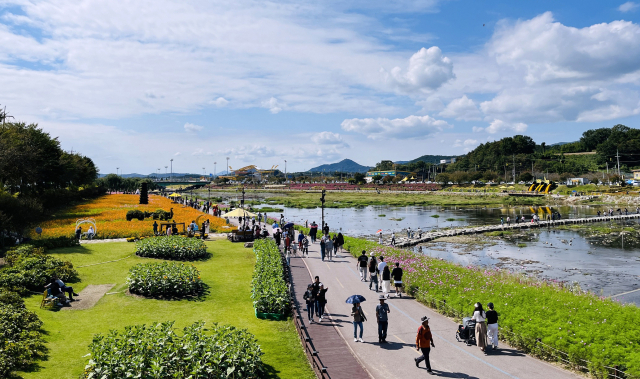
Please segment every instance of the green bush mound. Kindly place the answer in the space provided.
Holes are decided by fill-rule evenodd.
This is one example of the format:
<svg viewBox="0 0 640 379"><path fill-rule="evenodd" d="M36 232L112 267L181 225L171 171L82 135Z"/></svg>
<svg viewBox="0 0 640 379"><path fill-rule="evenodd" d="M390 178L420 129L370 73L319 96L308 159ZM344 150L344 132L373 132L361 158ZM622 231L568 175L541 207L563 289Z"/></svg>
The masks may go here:
<svg viewBox="0 0 640 379"><path fill-rule="evenodd" d="M83 378L174 378L178 379L195 378L211 378L248 379L264 377L264 368L261 358L263 354L254 336L245 330L236 329L234 326L214 324L205 330L204 322L200 321L184 328L182 335L178 334L173 327L174 322L155 323L149 326L139 325L125 327L124 331L112 331L106 336L96 335L89 347L91 357L85 368Z"/></svg>
<svg viewBox="0 0 640 379"><path fill-rule="evenodd" d="M269 239L262 239L254 242L254 249L256 256L256 262L252 282L252 298L255 310L259 313L288 314L291 308L291 299L289 289L284 279L284 268L280 252L274 241Z"/></svg>
<svg viewBox="0 0 640 379"><path fill-rule="evenodd" d="M28 243L36 247L41 247L47 250L59 248L71 247L80 246L79 240L74 237L59 236L61 237L46 238L40 239L33 239Z"/></svg>
<svg viewBox="0 0 640 379"><path fill-rule="evenodd" d="M180 236L160 236L158 237L146 238L136 242L136 255L144 257L163 259L188 261L197 260L208 258L207 248L205 244L202 240L194 238L188 238Z"/></svg>
<svg viewBox="0 0 640 379"><path fill-rule="evenodd" d="M7 252L6 259L9 266L0 271L0 287L25 294L29 291L43 291L46 284L50 277L56 274L63 282L78 282L78 274L70 262L64 262L50 255L45 254L43 248L37 248L31 245L22 245Z"/></svg>
<svg viewBox="0 0 640 379"><path fill-rule="evenodd" d="M26 368L37 359L43 358L46 352L43 338L40 330L42 323L35 313L26 310L23 300L16 293L0 289L0 377L7 378L12 371Z"/></svg>
<svg viewBox="0 0 640 379"><path fill-rule="evenodd" d="M162 262L160 263L143 263L135 265L130 269L127 284L131 293L147 297L160 298L181 298L201 295L204 290L205 286L196 267L192 265L172 262Z"/></svg>

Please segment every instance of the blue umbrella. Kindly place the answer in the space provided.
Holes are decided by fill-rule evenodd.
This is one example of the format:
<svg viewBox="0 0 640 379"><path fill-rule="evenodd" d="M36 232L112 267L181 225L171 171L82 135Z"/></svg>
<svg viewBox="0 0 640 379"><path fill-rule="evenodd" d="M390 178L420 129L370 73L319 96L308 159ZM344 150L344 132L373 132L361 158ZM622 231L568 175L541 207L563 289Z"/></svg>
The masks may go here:
<svg viewBox="0 0 640 379"><path fill-rule="evenodd" d="M294 226L294 223L290 222L286 224L282 227L284 228L287 229L285 228L290 228Z"/></svg>
<svg viewBox="0 0 640 379"><path fill-rule="evenodd" d="M350 304L361 303L367 300L361 295L353 295L348 298L347 297L346 303Z"/></svg>

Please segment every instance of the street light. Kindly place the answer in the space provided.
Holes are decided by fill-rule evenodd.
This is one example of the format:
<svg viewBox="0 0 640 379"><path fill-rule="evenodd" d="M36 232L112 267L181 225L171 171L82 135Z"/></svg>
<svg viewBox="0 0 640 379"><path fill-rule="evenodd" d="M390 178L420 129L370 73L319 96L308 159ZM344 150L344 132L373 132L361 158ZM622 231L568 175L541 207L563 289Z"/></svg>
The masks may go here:
<svg viewBox="0 0 640 379"><path fill-rule="evenodd" d="M118 175L119 166L118 168L117 166L117 171L116 175Z"/></svg>
<svg viewBox="0 0 640 379"><path fill-rule="evenodd" d="M326 191L324 188L322 191L322 195L320 199L321 200L322 216L321 215L322 219L321 222L322 222L321 226L323 231L324 229L325 222L324 220L324 216L325 198Z"/></svg>
<svg viewBox="0 0 640 379"><path fill-rule="evenodd" d="M287 160L284 160L285 164L285 184L287 181Z"/></svg>
<svg viewBox="0 0 640 379"><path fill-rule="evenodd" d="M226 175L229 175L229 167L228 163L230 158L228 157L226 157L227 165L226 171Z"/></svg>
<svg viewBox="0 0 640 379"><path fill-rule="evenodd" d="M217 162L214 162L214 178L218 177L217 176L216 166Z"/></svg>
<svg viewBox="0 0 640 379"><path fill-rule="evenodd" d="M171 164L171 168L170 181L172 181L172 165L173 159L170 159Z"/></svg>

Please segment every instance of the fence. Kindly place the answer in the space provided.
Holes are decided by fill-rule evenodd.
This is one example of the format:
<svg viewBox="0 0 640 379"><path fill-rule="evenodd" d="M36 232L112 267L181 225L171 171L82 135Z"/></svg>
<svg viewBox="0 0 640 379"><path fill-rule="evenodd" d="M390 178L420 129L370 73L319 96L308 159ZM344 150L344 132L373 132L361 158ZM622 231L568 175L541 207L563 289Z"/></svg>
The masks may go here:
<svg viewBox="0 0 640 379"><path fill-rule="evenodd" d="M503 327L499 327L500 339L509 343L514 347L534 356L541 359L558 362L570 369L588 374L597 379L640 379L640 378L626 373L617 366L612 367L591 362L577 357L573 357L568 353L564 352L542 342L540 337L534 340L528 339L513 332ZM417 297L419 301L442 314L460 320L464 317L468 316L461 307L460 311L446 303L446 300L441 300L430 297L424 293L419 293ZM510 335L508 339L503 337L504 333Z"/></svg>

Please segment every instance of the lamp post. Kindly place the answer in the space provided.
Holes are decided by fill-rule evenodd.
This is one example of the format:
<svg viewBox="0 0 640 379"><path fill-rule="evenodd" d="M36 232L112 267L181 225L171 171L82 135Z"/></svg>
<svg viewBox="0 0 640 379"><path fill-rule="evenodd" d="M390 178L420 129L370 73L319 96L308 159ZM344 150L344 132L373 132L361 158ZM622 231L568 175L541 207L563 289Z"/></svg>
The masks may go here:
<svg viewBox="0 0 640 379"><path fill-rule="evenodd" d="M164 166L165 168L165 178L168 172L168 166Z"/></svg>
<svg viewBox="0 0 640 379"><path fill-rule="evenodd" d="M216 169L217 162L214 162L214 173L213 171L214 175L214 180L217 176Z"/></svg>
<svg viewBox="0 0 640 379"><path fill-rule="evenodd" d="M172 165L173 159L170 159L171 164L171 168L170 181L172 181Z"/></svg>
<svg viewBox="0 0 640 379"><path fill-rule="evenodd" d="M117 166L117 171L116 175L118 175L119 166L118 168Z"/></svg>
<svg viewBox="0 0 640 379"><path fill-rule="evenodd" d="M157 174L156 181L160 180L159 179L159 176L160 168L157 169Z"/></svg>
<svg viewBox="0 0 640 379"><path fill-rule="evenodd" d="M286 183L288 178L287 177L287 160L284 160L285 164L285 183Z"/></svg>
<svg viewBox="0 0 640 379"><path fill-rule="evenodd" d="M321 203L322 215L321 214L322 221L321 219L322 224L321 225L323 231L324 229L325 222L324 220L324 216L325 198L326 191L324 188L322 191L322 195L320 199Z"/></svg>

